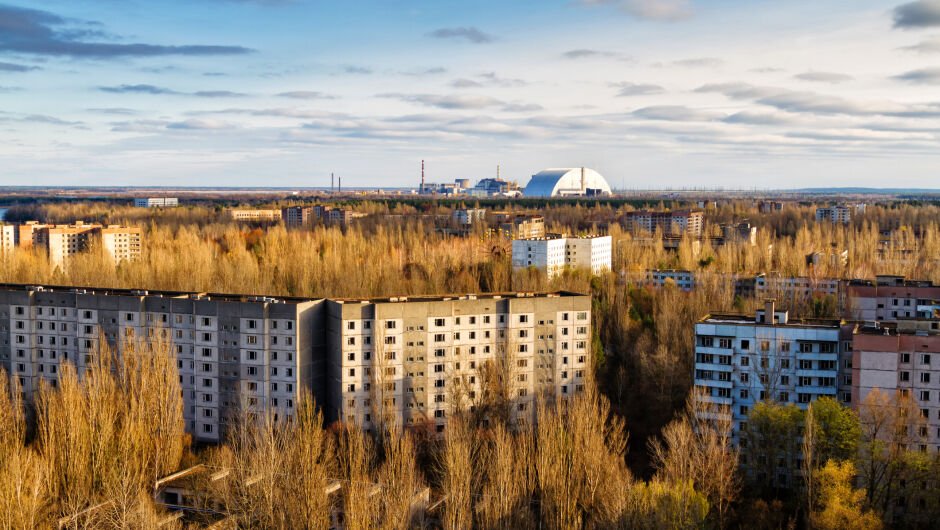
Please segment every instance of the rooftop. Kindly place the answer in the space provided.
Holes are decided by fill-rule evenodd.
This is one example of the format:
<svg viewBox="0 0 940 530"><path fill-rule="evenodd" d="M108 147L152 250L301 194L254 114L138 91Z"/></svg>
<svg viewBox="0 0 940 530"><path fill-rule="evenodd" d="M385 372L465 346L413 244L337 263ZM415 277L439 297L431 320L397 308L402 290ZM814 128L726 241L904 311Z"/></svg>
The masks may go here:
<svg viewBox="0 0 940 530"><path fill-rule="evenodd" d="M839 328L843 322L841 319L834 319L788 318L787 323L783 324L776 323L772 324L757 320L756 315L729 313L714 313L707 315L698 321L698 323L709 324L754 325L780 327L803 328L819 328L826 329ZM777 308L776 313L780 313L786 311ZM757 312L762 313L762 309Z"/></svg>

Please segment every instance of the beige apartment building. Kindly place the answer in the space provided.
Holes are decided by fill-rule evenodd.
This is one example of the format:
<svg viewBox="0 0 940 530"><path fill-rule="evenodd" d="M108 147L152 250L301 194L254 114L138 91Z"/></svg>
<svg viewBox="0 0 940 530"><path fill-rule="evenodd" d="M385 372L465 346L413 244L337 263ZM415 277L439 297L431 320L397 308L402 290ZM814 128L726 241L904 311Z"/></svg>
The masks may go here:
<svg viewBox="0 0 940 530"><path fill-rule="evenodd" d="M281 217L283 220L285 225L289 227L298 227L309 226L313 218L313 208L308 206L294 206L290 207L286 207L281 210Z"/></svg>
<svg viewBox="0 0 940 530"><path fill-rule="evenodd" d="M7 224L0 222L0 252L10 252L15 249L16 243L17 228L15 225Z"/></svg>
<svg viewBox="0 0 940 530"><path fill-rule="evenodd" d="M139 259L141 251L141 228L112 225L105 227L98 224L86 224L79 221L72 225L40 225L36 224L26 225L26 232L21 225L21 245L25 233L30 232L32 245L45 248L51 260L58 265L64 265L69 257L87 249L93 238L98 238L105 250L117 261L125 260L129 261Z"/></svg>
<svg viewBox="0 0 940 530"><path fill-rule="evenodd" d="M355 420L367 428L373 425L373 403L389 402L384 413L408 426L431 421L440 429L456 407L475 407L487 369L497 367L513 395L513 416L530 419L536 394L564 397L580 390L590 360L590 297L568 293L477 295L359 300L330 300L166 291L122 290L0 284L0 365L18 379L27 402L33 398L42 380L54 387L66 361L76 367L80 377L99 352L99 342L118 349L124 335L167 338L176 357L187 429L198 441L215 442L223 438L229 421L240 405L256 412L271 411L279 418L291 418L302 395L309 392L324 409L328 419Z"/></svg>
<svg viewBox="0 0 940 530"><path fill-rule="evenodd" d="M546 233L545 231L544 218L540 216L522 216L504 220L500 224L500 229L512 239L531 239L545 237Z"/></svg>
<svg viewBox="0 0 940 530"><path fill-rule="evenodd" d="M282 210L270 209L229 209L225 211L237 222L276 222L282 220Z"/></svg>
<svg viewBox="0 0 940 530"><path fill-rule="evenodd" d="M377 414L407 426L431 423L441 432L455 410L473 410L481 400L483 384L500 375L512 400L511 420L531 420L537 395L564 398L581 390L590 355L590 296L561 292L537 294L525 293L439 297L418 297L369 300L332 300L327 302L327 327L328 405L327 418L356 422L368 429L377 423Z"/></svg>

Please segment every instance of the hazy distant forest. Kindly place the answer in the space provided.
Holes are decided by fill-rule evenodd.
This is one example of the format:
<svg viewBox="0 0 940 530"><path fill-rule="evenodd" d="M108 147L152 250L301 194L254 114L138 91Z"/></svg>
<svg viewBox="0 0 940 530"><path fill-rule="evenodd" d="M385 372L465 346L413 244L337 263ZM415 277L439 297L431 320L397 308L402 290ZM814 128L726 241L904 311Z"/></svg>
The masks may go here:
<svg viewBox="0 0 940 530"><path fill-rule="evenodd" d="M243 419L221 447L192 447L184 432L175 365L169 345L129 340L124 356L100 355L100 366L80 381L66 370L57 389L45 389L35 409L24 415L15 387L0 390L0 528L54 527L58 518L97 507L65 525L72 528L203 527L222 520L220 528L326 528L333 508L342 505L344 528L797 528L935 528L940 516L940 459L916 449L922 426L913 405L901 397L874 394L857 414L830 400L819 400L808 412L767 402L754 408L742 438L761 441L736 449L727 445L731 425L698 420L693 399L694 322L711 311L750 312L759 301L736 297L730 275L778 271L783 274L873 279L876 274L898 274L940 282L940 204L902 201L872 205L847 226L814 222L815 205L790 203L781 212L758 214L750 201L729 201L706 211L707 231L717 236L719 224L747 218L758 228L757 245L694 246L688 237L672 252L658 244L638 246L620 226L622 214L640 204L551 203L536 210L521 202L500 207L544 216L547 232L610 233L614 246L613 271L597 277L575 270L549 281L536 271L512 271L507 241L480 228L463 238L434 230L448 224L454 203L359 201L346 206L370 215L343 227L315 225L310 228L235 225L214 205L155 210L91 201L11 207L6 220L97 221L138 225L144 229L142 259L115 264L102 249L93 248L58 269L39 250L0 254L0 282L327 297L371 297L409 294L565 290L593 294L594 374L586 392L566 404L541 403L534 426L515 428L497 420L484 425L477 413L457 414L441 440L421 429L405 432L392 421L368 435L349 425L324 426L314 404L306 402L292 424ZM191 479L206 508L182 522L152 500L153 480L199 462L211 472ZM637 288L620 280L620 270L686 268L699 274L695 291ZM795 316L840 316L833 299L786 304ZM790 489L769 489L761 478L783 461L798 477ZM417 521L411 508L414 494L429 486L432 500L444 499L428 518ZM496 418L508 405L495 382L486 409ZM807 254L846 250L848 258L807 265ZM343 487L329 496L325 488L338 479ZM669 202L648 205L656 209L688 206Z"/></svg>

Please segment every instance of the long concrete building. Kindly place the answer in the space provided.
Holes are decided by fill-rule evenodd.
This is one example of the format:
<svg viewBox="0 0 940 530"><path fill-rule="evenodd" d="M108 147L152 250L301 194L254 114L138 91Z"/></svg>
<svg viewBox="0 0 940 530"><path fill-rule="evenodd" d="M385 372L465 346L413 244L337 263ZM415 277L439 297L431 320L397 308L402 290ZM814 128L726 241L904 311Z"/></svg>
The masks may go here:
<svg viewBox="0 0 940 530"><path fill-rule="evenodd" d="M550 279L559 274L566 268L587 268L594 274L611 269L612 261L612 236L595 236L563 237L557 236L526 239L517 239L512 241L512 264L515 269L534 267L545 271Z"/></svg>
<svg viewBox="0 0 940 530"><path fill-rule="evenodd" d="M223 439L228 421L240 404L254 411L271 410L279 417L291 418L302 393L310 392L331 419L356 420L367 427L374 421L369 403L381 394L392 399L385 411L406 425L423 421L434 422L440 430L456 406L474 407L483 367L489 360L511 370L514 414L528 414L537 391L564 397L579 390L589 358L591 297L569 293L523 293L358 300L332 300L166 291L122 290L0 284L0 364L21 384L25 398L31 400L42 381L55 386L64 363L71 363L81 375L99 351L100 340L119 350L122 337L130 333L145 338L159 333L168 338L176 355L187 429L198 441L215 442ZM466 391L455 401L459 389Z"/></svg>

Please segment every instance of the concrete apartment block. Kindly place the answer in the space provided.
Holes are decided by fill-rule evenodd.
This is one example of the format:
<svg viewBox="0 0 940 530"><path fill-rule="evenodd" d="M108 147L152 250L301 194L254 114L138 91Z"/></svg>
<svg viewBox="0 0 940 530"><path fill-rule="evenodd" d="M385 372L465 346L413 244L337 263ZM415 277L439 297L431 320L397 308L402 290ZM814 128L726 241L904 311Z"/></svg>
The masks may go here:
<svg viewBox="0 0 940 530"><path fill-rule="evenodd" d="M0 222L0 252L10 252L15 249L17 237L17 228L15 225L7 224Z"/></svg>
<svg viewBox="0 0 940 530"><path fill-rule="evenodd" d="M655 233L659 228L664 236L681 236L685 234L695 237L702 237L703 231L704 213L700 211L686 210L680 210L661 212L641 211L627 212L624 217L624 225L635 234L644 233Z"/></svg>
<svg viewBox="0 0 940 530"><path fill-rule="evenodd" d="M317 374L322 371L322 361L313 352L321 352L317 308L323 301L174 292L155 292L124 290L97 290L80 288L4 285L0 290L0 361L12 376L19 378L26 400L32 399L41 379L54 386L63 362L73 363L80 376L97 355L100 340L119 350L122 337L129 333L146 338L159 334L171 341L177 360L187 429L200 441L218 441L224 433L227 420L240 403L257 412L270 409L280 416L291 417L302 392L311 391L320 401L326 398L316 391L322 387Z"/></svg>
<svg viewBox="0 0 940 530"><path fill-rule="evenodd" d="M313 218L313 207L297 206L283 208L281 211L281 217L287 227L300 227L309 226Z"/></svg>
<svg viewBox="0 0 940 530"><path fill-rule="evenodd" d="M535 267L546 271L549 278L561 273L565 267L590 269L594 275L604 270L610 270L612 261L612 242L610 236L587 236L583 237L554 237L512 240L512 262L514 268Z"/></svg>
<svg viewBox="0 0 940 530"><path fill-rule="evenodd" d="M151 208L178 207L178 198L164 197L166 198L134 198L134 205L136 207Z"/></svg>
<svg viewBox="0 0 940 530"><path fill-rule="evenodd" d="M481 397L481 387L488 369L500 370L511 388L514 420L531 420L537 394L564 398L581 389L590 353L590 297L570 293L393 298L376 300L328 300L328 370L328 418L357 423L368 429L377 421L376 413L407 425L434 424L439 432L457 407L472 409Z"/></svg>
<svg viewBox="0 0 940 530"><path fill-rule="evenodd" d="M481 208L475 209L457 209L452 213L454 222L459 225L468 226L476 223L480 223L485 220L486 210Z"/></svg>
<svg viewBox="0 0 940 530"><path fill-rule="evenodd" d="M876 388L888 394L899 392L912 398L926 422L925 431L919 433L923 438L920 449L940 452L940 331L904 331L893 325L872 325L856 327L854 332L851 371L851 377L855 383L852 388L852 403L859 404Z"/></svg>
<svg viewBox="0 0 940 530"><path fill-rule="evenodd" d="M756 316L715 314L706 316L696 324L696 351L694 383L704 394L701 399L709 403L729 406L734 425L735 439L755 402L769 400L781 403L793 403L802 408L822 395L836 398L841 327L841 321L820 319L789 321L788 311L777 311L773 302L768 302L764 309L756 312Z"/></svg>
<svg viewBox="0 0 940 530"><path fill-rule="evenodd" d="M878 275L875 282L864 280L853 280L848 283L846 289L846 306L849 313L854 319L868 321L882 321L889 322L914 318L936 319L931 309L935 300L940 300L940 285L936 285L929 281L908 280L901 276Z"/></svg>
<svg viewBox="0 0 940 530"><path fill-rule="evenodd" d="M277 222L281 220L282 216L282 210L270 209L229 209L225 211L235 222Z"/></svg>
<svg viewBox="0 0 940 530"><path fill-rule="evenodd" d="M365 300L330 300L166 291L123 290L0 284L0 365L20 381L26 401L32 400L42 381L55 386L64 363L71 363L81 377L105 343L119 352L124 335L167 338L176 357L187 429L197 441L220 442L235 411L246 408L255 414L270 410L278 418L291 418L302 396L309 392L331 419L354 420L367 427L373 422L371 405L392 399L386 412L407 425L431 420L440 428L457 405L474 407L486 362L498 364L510 378L515 418L530 418L534 396L539 393L564 397L580 390L590 354L590 297L568 293L476 295Z"/></svg>

